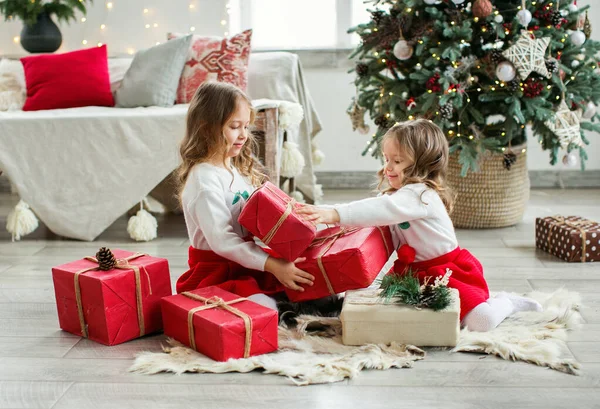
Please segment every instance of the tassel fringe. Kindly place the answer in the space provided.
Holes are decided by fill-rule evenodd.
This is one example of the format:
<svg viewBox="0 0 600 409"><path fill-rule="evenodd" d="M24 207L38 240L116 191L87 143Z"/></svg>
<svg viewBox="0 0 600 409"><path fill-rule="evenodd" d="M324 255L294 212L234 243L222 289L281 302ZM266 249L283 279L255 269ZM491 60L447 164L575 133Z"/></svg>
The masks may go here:
<svg viewBox="0 0 600 409"><path fill-rule="evenodd" d="M13 242L20 240L22 236L28 235L37 229L39 222L37 218L27 203L22 200L20 200L13 210L9 213L6 227L7 231L11 233Z"/></svg>

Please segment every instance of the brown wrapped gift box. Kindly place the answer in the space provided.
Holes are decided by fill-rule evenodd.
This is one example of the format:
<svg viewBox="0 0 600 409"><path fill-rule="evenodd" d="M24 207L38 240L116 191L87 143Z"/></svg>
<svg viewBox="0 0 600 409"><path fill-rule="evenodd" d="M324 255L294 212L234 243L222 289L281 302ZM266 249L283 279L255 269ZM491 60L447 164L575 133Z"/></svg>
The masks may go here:
<svg viewBox="0 0 600 409"><path fill-rule="evenodd" d="M536 247L569 262L592 262L600 260L600 224L594 221L589 220L576 216L550 216L552 217L536 218Z"/></svg>

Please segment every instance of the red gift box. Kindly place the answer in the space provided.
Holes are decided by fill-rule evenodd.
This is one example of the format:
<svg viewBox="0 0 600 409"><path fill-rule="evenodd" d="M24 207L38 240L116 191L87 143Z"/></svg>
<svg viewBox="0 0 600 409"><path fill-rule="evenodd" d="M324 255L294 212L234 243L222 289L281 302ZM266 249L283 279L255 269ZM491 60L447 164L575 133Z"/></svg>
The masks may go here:
<svg viewBox="0 0 600 409"><path fill-rule="evenodd" d="M239 223L282 257L290 261L294 261L310 245L316 234L316 226L293 212L296 205L294 200L270 182L266 182L251 195L244 207L238 219Z"/></svg>
<svg viewBox="0 0 600 409"><path fill-rule="evenodd" d="M106 345L116 345L162 329L161 298L172 294L168 263L166 259L153 257L144 254L115 249L113 253L117 259L117 267L107 271L101 271L95 258L90 257L54 267L52 271L60 327L64 330L90 339Z"/></svg>
<svg viewBox="0 0 600 409"><path fill-rule="evenodd" d="M162 310L165 334L186 345L217 361L225 361L231 358L244 358L276 351L278 347L278 316L276 311L216 287L212 286L163 298L162 303Z"/></svg>
<svg viewBox="0 0 600 409"><path fill-rule="evenodd" d="M389 258L393 250L393 244L389 227L356 228L352 229L335 227L318 232L317 237L312 244L302 255L307 261L296 263L297 267L313 275L315 279L313 286L307 286L303 285L304 291L284 289L290 300L296 302L317 299L346 291L368 287L375 279Z"/></svg>

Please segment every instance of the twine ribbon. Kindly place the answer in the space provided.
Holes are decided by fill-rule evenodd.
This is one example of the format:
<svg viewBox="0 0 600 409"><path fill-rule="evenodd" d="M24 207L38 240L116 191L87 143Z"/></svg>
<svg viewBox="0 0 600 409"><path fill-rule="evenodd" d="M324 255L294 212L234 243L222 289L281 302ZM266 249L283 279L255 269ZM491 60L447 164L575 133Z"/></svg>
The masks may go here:
<svg viewBox="0 0 600 409"><path fill-rule="evenodd" d="M282 224L284 223L288 216L292 213L295 202L296 203L295 199L291 198L288 202L285 210L273 227L270 230L261 240L265 245L268 245L277 233ZM268 183L265 187L273 193L277 194L277 192L269 187Z"/></svg>
<svg viewBox="0 0 600 409"><path fill-rule="evenodd" d="M582 253L581 262L586 262L586 252L587 248L586 239L586 228L592 227L595 223L589 220L584 219L572 221L573 220L567 220L562 216L557 215L549 217L555 222L551 223L548 234L548 248L551 248L550 242L552 233L556 231L560 226L566 226L571 227L577 229L581 233L582 243Z"/></svg>
<svg viewBox="0 0 600 409"><path fill-rule="evenodd" d="M244 358L250 357L252 330L252 321L249 315L229 305L240 302L249 300L246 298L239 298L229 301L225 301L221 298L216 296L210 298L206 298L190 292L183 292L181 294L191 299L205 303L205 305L193 308L188 311L188 330L190 347L195 350L197 350L194 334L193 316L196 312L214 308L221 308L230 312L239 317L244 321L245 333Z"/></svg>
<svg viewBox="0 0 600 409"><path fill-rule="evenodd" d="M152 296L152 289L150 277L144 266L138 266L130 264L128 262L143 256L148 256L144 253L136 253L128 257L121 259L117 259L114 269L129 270L133 270L135 279L136 295L136 302L138 319L138 323L141 337L145 334L145 326L143 314L142 293L140 267L143 269L148 281L149 293ZM83 338L88 338L88 334L87 325L85 321L83 310L81 290L79 280L79 275L92 271L100 270L99 265L81 270L75 273L74 277L75 291L78 314L79 321ZM98 264L98 260L94 257L85 257L85 259Z"/></svg>
<svg viewBox="0 0 600 409"><path fill-rule="evenodd" d="M335 295L336 293L332 285L323 263L322 259L325 255L332 247L337 240L344 235L353 233L359 230L358 228L350 228L352 229L341 228L339 231L330 235L318 238L314 240L309 247L313 247L323 245L328 240L332 241L326 245L324 249L317 258L317 264L321 273L325 280L328 290L331 295ZM389 254L389 249L387 241L385 235L383 231L380 227L377 227L382 236L383 241L387 252Z"/></svg>

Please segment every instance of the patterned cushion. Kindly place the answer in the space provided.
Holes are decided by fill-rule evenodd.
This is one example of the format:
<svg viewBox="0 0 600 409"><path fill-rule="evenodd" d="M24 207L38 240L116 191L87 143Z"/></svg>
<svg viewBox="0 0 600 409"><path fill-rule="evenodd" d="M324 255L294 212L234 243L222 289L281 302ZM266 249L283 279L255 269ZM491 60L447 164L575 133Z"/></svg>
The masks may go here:
<svg viewBox="0 0 600 409"><path fill-rule="evenodd" d="M231 83L245 91L247 83L247 74L251 43L252 30L247 30L232 37L226 38L194 35L187 60L181 76L177 93L177 103L189 103L199 85L208 80L213 80ZM176 33L168 33L169 40L187 35Z"/></svg>

